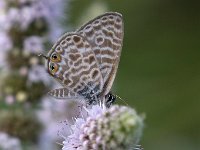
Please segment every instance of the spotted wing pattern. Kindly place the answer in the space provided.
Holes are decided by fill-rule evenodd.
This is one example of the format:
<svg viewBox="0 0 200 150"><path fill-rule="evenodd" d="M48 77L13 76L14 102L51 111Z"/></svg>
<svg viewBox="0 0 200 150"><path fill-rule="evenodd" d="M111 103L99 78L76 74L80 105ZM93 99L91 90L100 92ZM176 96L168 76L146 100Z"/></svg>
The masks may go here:
<svg viewBox="0 0 200 150"><path fill-rule="evenodd" d="M60 89L55 89L48 92L49 95L56 98L61 99L78 99L81 97L76 93L72 92L67 88L58 88Z"/></svg>
<svg viewBox="0 0 200 150"><path fill-rule="evenodd" d="M92 49L94 52L98 62L99 68L101 72L103 79L104 85L103 90L101 94L103 96L105 96L110 90L114 80L118 66L120 58L121 50L123 39L123 24L122 15L118 13L112 12L108 13L106 13L90 21L84 25L79 29L76 31L79 33L87 39L92 47Z"/></svg>
<svg viewBox="0 0 200 150"><path fill-rule="evenodd" d="M97 103L97 95L102 91L103 87L103 81L101 73L99 69L95 55L90 44L86 38L82 36L78 33L70 33L64 35L57 41L48 54L47 66L49 73L61 83L64 87L70 89L64 94L69 96L70 92L75 93L77 94L86 100L88 104ZM54 95L58 91L56 90L50 93ZM59 93L57 97L60 97Z"/></svg>

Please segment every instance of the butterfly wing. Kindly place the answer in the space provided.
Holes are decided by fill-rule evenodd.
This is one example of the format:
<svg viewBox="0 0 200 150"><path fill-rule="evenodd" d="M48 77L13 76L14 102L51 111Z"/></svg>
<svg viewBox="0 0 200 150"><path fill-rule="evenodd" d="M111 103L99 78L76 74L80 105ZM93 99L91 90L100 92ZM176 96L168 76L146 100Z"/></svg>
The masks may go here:
<svg viewBox="0 0 200 150"><path fill-rule="evenodd" d="M67 88L57 88L59 89L55 89L48 92L48 96L49 95L56 98L61 99L80 99L80 96L76 93L72 92Z"/></svg>
<svg viewBox="0 0 200 150"><path fill-rule="evenodd" d="M122 45L123 39L123 24L122 15L118 13L113 12L109 12L97 17L84 25L79 29L75 32L79 33L87 39L92 47L92 49L94 52L97 59L98 63L103 79L104 85L102 93L102 96L105 96L110 90L117 72L118 64L119 64Z"/></svg>
<svg viewBox="0 0 200 150"><path fill-rule="evenodd" d="M90 44L86 38L77 33L69 33L64 35L63 35L54 45L51 50L48 54L48 59L47 64L48 72L61 83L64 87L69 89L68 94L73 93L77 94L86 99L87 103L91 103L94 97L91 97L91 93L95 96L96 96L102 91L103 87L103 81L101 73L99 69L95 55Z"/></svg>

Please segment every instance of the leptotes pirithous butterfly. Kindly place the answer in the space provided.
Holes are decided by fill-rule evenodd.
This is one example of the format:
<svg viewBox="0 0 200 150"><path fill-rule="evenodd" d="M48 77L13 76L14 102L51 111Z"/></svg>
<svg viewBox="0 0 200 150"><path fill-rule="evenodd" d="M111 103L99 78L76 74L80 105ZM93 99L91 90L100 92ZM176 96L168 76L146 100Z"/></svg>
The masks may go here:
<svg viewBox="0 0 200 150"><path fill-rule="evenodd" d="M49 74L58 80L63 86L63 88L53 90L48 93L56 98L73 99L84 99L86 103L90 105L95 104L102 102L108 107L112 104L116 97L110 93L110 90L114 80L118 66L120 58L121 51L123 39L123 24L122 15L118 13L114 12L109 12L95 18L82 26L81 28L74 32L64 34L54 45L50 51L49 50L48 56L44 56L47 60L47 66Z"/></svg>

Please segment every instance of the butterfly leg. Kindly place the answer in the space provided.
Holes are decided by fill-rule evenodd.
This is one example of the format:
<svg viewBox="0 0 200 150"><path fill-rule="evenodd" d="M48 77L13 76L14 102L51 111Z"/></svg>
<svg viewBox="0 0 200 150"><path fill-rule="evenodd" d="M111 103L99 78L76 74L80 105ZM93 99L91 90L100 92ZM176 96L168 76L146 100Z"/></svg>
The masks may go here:
<svg viewBox="0 0 200 150"><path fill-rule="evenodd" d="M114 102L115 102L116 98L115 94L114 96L110 91L105 97L105 104L108 109Z"/></svg>
<svg viewBox="0 0 200 150"><path fill-rule="evenodd" d="M135 145L137 146L133 149L136 150L144 150L141 145Z"/></svg>

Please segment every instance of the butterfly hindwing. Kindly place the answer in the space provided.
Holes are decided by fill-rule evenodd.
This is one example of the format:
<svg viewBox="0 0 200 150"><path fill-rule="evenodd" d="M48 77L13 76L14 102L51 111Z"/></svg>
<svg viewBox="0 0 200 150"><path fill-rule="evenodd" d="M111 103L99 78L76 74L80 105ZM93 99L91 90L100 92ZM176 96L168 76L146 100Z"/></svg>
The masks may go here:
<svg viewBox="0 0 200 150"><path fill-rule="evenodd" d="M72 92L67 88L57 88L59 89L55 89L48 92L48 96L49 95L56 98L61 99L78 99L81 97L76 93Z"/></svg>

